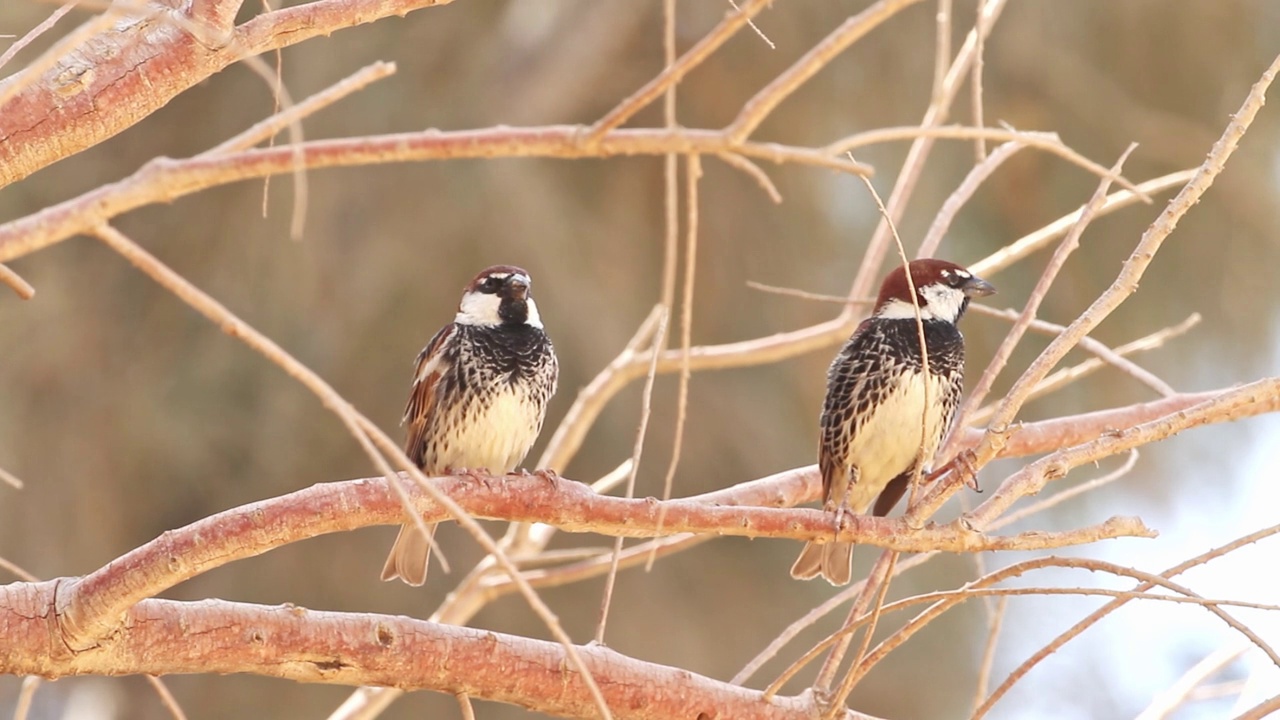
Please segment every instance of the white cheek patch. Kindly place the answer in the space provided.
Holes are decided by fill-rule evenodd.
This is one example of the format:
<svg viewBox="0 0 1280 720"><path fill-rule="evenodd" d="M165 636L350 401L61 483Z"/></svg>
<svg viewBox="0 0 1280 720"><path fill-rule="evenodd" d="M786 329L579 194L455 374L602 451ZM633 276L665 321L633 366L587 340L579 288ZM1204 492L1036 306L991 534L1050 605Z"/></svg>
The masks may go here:
<svg viewBox="0 0 1280 720"><path fill-rule="evenodd" d="M912 303L903 300L893 299L888 302L876 313L876 317L887 319L916 319L916 308ZM932 312L929 304L921 303L919 310L922 320L936 319L936 315Z"/></svg>
<svg viewBox="0 0 1280 720"><path fill-rule="evenodd" d="M536 328L544 328L535 302L532 298L528 298L526 302L527 308L527 317L526 324Z"/></svg>
<svg viewBox="0 0 1280 720"><path fill-rule="evenodd" d="M469 292L464 295L454 321L459 324L475 326L497 326L502 324L502 320L499 314L501 299L495 294L488 294L477 292ZM536 304L530 297L526 302L528 315L526 324L533 327L539 328L543 327Z"/></svg>
<svg viewBox="0 0 1280 720"><path fill-rule="evenodd" d="M966 297L962 290L943 285L930 285L923 288L921 292L925 298L931 315L935 318L955 322L961 313Z"/></svg>
<svg viewBox="0 0 1280 720"><path fill-rule="evenodd" d="M501 324L499 309L501 300L497 295L478 292L468 292L463 296L458 313L455 317L455 322L465 325L482 326L495 326Z"/></svg>
<svg viewBox="0 0 1280 720"><path fill-rule="evenodd" d="M958 318L965 299L963 291L943 285L929 285L920 290L925 299L920 305L920 316L922 320L940 320L955 322ZM916 319L916 308L910 301L894 299L888 302L876 313L877 317L888 319Z"/></svg>

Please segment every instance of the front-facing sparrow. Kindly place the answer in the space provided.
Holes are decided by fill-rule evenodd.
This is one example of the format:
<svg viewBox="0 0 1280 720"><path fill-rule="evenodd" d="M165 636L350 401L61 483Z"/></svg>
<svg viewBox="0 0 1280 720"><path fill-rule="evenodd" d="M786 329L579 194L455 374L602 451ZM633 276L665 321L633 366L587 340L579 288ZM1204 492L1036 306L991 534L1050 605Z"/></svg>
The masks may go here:
<svg viewBox="0 0 1280 720"><path fill-rule="evenodd" d="M916 310L904 268L900 266L885 277L872 316L861 323L829 367L826 397L820 419L819 467L823 481L825 510L836 513L837 528L844 512L865 513L877 496L883 494L875 509L876 515L886 514L903 494L917 466L925 469L952 422L963 388L964 338L956 326L972 298L994 293L993 286L957 264L934 259L922 259L909 263L927 348L928 372L923 369ZM792 577L807 579L820 575L836 586L848 583L851 576L851 542L808 543L791 569Z"/></svg>
<svg viewBox="0 0 1280 720"><path fill-rule="evenodd" d="M466 286L454 321L437 332L417 358L413 384L402 423L407 425L406 456L429 476L483 469L496 474L510 473L522 461L540 432L548 400L556 391L558 362L530 292L531 276L519 267L500 265L483 270ZM403 524L380 576L385 581L398 577L412 586L424 584L431 544L413 524Z"/></svg>

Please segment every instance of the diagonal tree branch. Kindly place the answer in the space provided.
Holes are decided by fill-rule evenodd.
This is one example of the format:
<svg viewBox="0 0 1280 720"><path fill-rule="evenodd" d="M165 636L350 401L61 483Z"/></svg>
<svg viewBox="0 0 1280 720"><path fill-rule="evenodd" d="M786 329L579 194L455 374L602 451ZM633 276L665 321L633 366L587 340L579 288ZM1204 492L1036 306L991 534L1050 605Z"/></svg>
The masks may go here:
<svg viewBox="0 0 1280 720"><path fill-rule="evenodd" d="M211 569L303 539L375 525L403 523L405 506L383 477L319 484L293 493L228 510L166 533L86 576L65 581L57 598L66 644L75 649L86 649L117 626L119 617L137 603ZM622 537L650 537L690 533L808 540L833 538L830 517L818 510L716 505L692 500L631 499L598 495L585 485L564 479L553 484L540 477L512 475L483 482L451 477L433 478L435 486L474 518L546 523L568 532L591 532ZM910 551L948 550L1043 549L1124 536L1155 536L1138 519L1113 518L1102 525L1073 533L1030 533L1012 536L984 536L960 525L911 529L901 520L857 516L839 534L839 538ZM450 513L415 486L408 494L425 522L448 521Z"/></svg>
<svg viewBox="0 0 1280 720"><path fill-rule="evenodd" d="M141 600L217 566L315 535L402 521L403 506L382 478L316 485L296 493L231 510L166 534L85 577L69 581L58 597L68 644L85 648L117 625L120 616ZM586 486L568 481L553 484L535 476L508 476L499 483L477 483L442 477L433 482L471 515L497 519L546 522L564 530L636 537L658 536L659 514L664 513L661 534L699 533L801 539L832 538L828 516L815 510L773 510L816 498L820 483L812 467L794 470L692 498L661 503L650 499L631 500L597 495ZM1159 430L1175 431L1214 420L1223 421L1280 409L1280 381L1272 380L1239 389L1213 393L1208 401L1193 395L1017 428L1011 434L1005 452L1043 452L1073 441L1085 426L1106 449L1131 447L1138 437L1146 442L1161 438ZM856 517L839 538L905 551L1045 548L1126 535L1150 535L1137 520L1119 519L1074 533L992 537L973 532L965 523L912 529L902 520ZM972 516L971 524L983 528L992 514L1008 507L1009 485L1031 482L1018 473ZM415 489L413 500L427 521L445 520L447 512ZM1133 425L1142 414L1155 419L1129 433L1112 438L1109 429ZM1041 462L1028 467L1039 472Z"/></svg>
<svg viewBox="0 0 1280 720"><path fill-rule="evenodd" d="M232 182L291 172L298 168L318 168L444 159L512 157L550 157L568 159L632 155L707 154L730 152L777 163L791 162L867 175L871 170L862 164L828 156L814 149L766 143L733 144L719 131L675 129L613 131L596 143L586 141L582 126L547 126L450 132L430 131L309 142L178 160L160 158L149 163L129 177L31 215L0 226L0 262L23 256L79 233L85 233L123 213L155 202L167 202L203 189ZM4 167L3 140L0 135L0 173Z"/></svg>
<svg viewBox="0 0 1280 720"><path fill-rule="evenodd" d="M145 14L125 11L125 18L103 24L100 17L89 20L85 27L95 30L85 41L70 37L50 51L56 59L50 66L34 75L30 69L0 81L0 99L17 93L0 104L0 187L13 183L49 165L106 140L150 115L182 92L244 58L373 21L427 7L446 4L452 0L321 0L258 15L226 37L218 29L235 2L211 0L195 5L196 17L166 9ZM188 29L208 27L208 38L196 38Z"/></svg>
<svg viewBox="0 0 1280 720"><path fill-rule="evenodd" d="M747 102L733 122L727 129L733 139L740 142L746 140L772 112L781 103L814 75L850 46L906 7L916 3L921 0L880 0L858 14L848 19Z"/></svg>
<svg viewBox="0 0 1280 720"><path fill-rule="evenodd" d="M565 718L598 718L600 709L559 643L396 616L314 611L290 605L272 607L214 600L193 603L147 599L128 611L110 641L74 652L61 641L56 607L66 580L0 586L0 632L7 640L0 648L0 672L44 676L197 673L248 673L312 683L392 686L407 689L428 689L509 703ZM804 720L812 715L811 701L807 697L763 699L763 693L673 668L624 656L600 644L576 647L616 717L643 720L694 717Z"/></svg>

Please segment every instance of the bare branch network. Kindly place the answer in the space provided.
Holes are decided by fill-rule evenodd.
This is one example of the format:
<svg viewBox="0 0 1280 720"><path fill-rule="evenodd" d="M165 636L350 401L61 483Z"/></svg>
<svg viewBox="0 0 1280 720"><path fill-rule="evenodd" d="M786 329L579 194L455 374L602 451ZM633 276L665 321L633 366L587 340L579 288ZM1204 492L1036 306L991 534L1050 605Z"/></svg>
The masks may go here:
<svg viewBox="0 0 1280 720"><path fill-rule="evenodd" d="M419 132L314 141L303 139L300 121L395 71L379 62L298 103L273 84L283 110L197 156L153 159L128 177L0 225L0 262L14 261L78 235L91 235L232 337L248 345L315 394L367 453L378 477L328 483L222 512L159 537L84 577L38 581L0 557L0 566L25 578L0 589L0 672L50 678L84 674L251 673L306 682L380 686L351 696L333 719L373 719L403 690L429 689L457 695L468 718L471 698L494 700L573 718L865 718L847 707L849 692L878 662L947 610L971 598L999 596L972 716L980 718L1035 664L1115 607L1134 599L1200 605L1280 664L1280 656L1226 608L1277 609L1256 603L1201 597L1168 578L1279 531L1258 531L1157 576L1099 561L1045 558L1005 566L955 590L884 602L893 578L943 552L1049 549L1120 537L1155 537L1139 518L1117 517L1075 531L992 534L1002 526L1123 476L1137 462L1133 450L1195 427L1280 411L1280 378L1206 392L1182 393L1133 359L1184 332L1196 318L1113 349L1088 334L1130 296L1165 238L1214 181L1259 110L1280 60L1266 70L1201 166L1135 184L1121 174L1124 155L1110 167L1085 157L1052 135L983 126L983 47L1007 3L979 0L973 26L953 52L950 0L938 2L934 89L919 125L873 130L814 146L753 141L753 134L783 102L840 54L921 0L879 0L843 22L764 86L721 129L689 129L676 124L676 87L767 8L770 0L744 0L683 54L676 54L674 1L663 4L665 68L593 124ZM386 435L313 371L112 225L127 212L240 180L294 173L304 208L306 172L322 168L472 158L608 158L640 155L665 157L666 246L660 300L627 347L586 386L554 432L539 467L566 467L609 402L628 384L646 378L644 409L633 457L595 486L537 476L425 478ZM918 491L906 517L853 517L840 529L821 511L792 508L821 496L815 468L799 468L686 499L630 498L645 439L654 376L680 373L679 415L666 491L676 476L692 372L765 364L832 347L848 336L897 236L900 221L937 140L973 142L974 168L942 207L917 251L934 255L958 212L1007 159L1027 147L1097 175L1098 189L1078 210L970 265L988 276L1058 243L1024 307L989 311L1013 324L996 357L973 389L942 459L968 457L979 472L994 459L1042 455L1001 480L979 506L943 524L931 519L963 485L958 473L941 473ZM115 2L0 84L0 188L131 128L187 89L239 61L271 81L275 73L257 56L340 30L450 2L446 0L315 0L234 22L243 0ZM535 589L616 572L728 535L763 538L854 541L886 550L870 576L795 622L729 683L572 641ZM782 198L760 160L866 176L872 169L852 159L852 150L887 141L911 144L841 310L825 323L721 345L696 345L691 336L702 156L712 156L747 175L775 202ZM211 569L317 535L403 521L407 510L427 523L454 519L488 552L429 620L251 605L216 599L188 603L156 599L157 594ZM1039 320L1036 311L1092 220L1176 188L1179 192L1139 241L1111 286L1076 320L1064 326ZM1031 659L989 694L986 684L1006 597L1030 594L1106 594L1117 599ZM1019 424L1022 404L1060 389L1103 367L1116 368L1160 400ZM503 592L520 592L556 640L546 641L462 627ZM1137 582L1132 592L1071 588L1000 589L996 582L1044 567L1069 567L1107 573ZM822 616L848 605L844 628L805 651L765 691L743 687L744 682ZM1029 329L1055 337L1002 398L984 407L986 395ZM1115 473L1013 510L1079 466L1129 452L1129 461ZM609 551L558 555L546 546L559 531L653 540ZM928 607L873 647L871 637L882 614L921 604ZM813 688L789 698L777 694L783 682L823 656ZM665 108L661 127L623 127L661 97ZM967 126L951 119L952 104L967 84L975 113ZM26 300L37 291L16 272L0 264L0 281ZM71 9L68 5L0 56L0 66ZM495 542L475 522L477 518L510 521L512 530ZM1077 345L1095 358L1054 371ZM157 679L156 689L177 718L182 710ZM606 593L596 637L604 637L610 595ZM626 479L628 498L603 494ZM18 490L23 483L0 468L0 478ZM286 131L286 144L256 147ZM1260 718L1278 700L1243 715ZM677 301L679 267L687 274Z"/></svg>

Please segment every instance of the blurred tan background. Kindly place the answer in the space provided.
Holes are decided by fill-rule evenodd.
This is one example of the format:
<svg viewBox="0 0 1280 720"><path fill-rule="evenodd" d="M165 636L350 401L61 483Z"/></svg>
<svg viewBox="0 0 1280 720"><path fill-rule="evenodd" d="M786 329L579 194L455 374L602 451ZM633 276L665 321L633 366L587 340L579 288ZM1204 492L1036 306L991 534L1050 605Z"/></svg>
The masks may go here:
<svg viewBox="0 0 1280 720"><path fill-rule="evenodd" d="M272 180L269 217L261 217L262 182L242 183L127 215L118 227L299 357L395 436L415 353L453 313L461 287L480 267L500 262L525 265L562 363L561 390L547 418L553 429L581 387L619 350L658 297L662 228L660 159L590 161L517 160L439 162L312 172L305 240L290 241L291 179ZM333 417L297 383L198 316L98 244L81 237L13 264L39 291L31 303L0 293L0 465L27 481L22 493L0 486L0 554L43 577L85 573L156 535L223 509L322 482L374 474L367 460ZM1073 2L1015 0L986 44L986 121L1060 132L1065 142L1105 165L1136 140L1125 175L1138 181L1198 164L1280 45L1280 6L1256 0ZM655 0L462 1L305 43L284 53L284 79L298 99L375 60L395 60L400 72L305 123L310 138L441 128L591 122L661 68L660 3ZM1268 106L1207 198L1184 219L1131 301L1096 333L1115 345L1202 312L1207 322L1175 346L1140 360L1182 390L1210 389L1255 378L1275 368L1277 112ZM747 279L835 294L846 291L877 215L860 182L811 168L767 167L786 200L774 206L750 179L709 158L702 193L695 343L734 341L803 326L834 315L834 307L752 291ZM728 679L787 625L832 592L826 584L790 581L794 542L720 540L621 578L607 640L618 651ZM824 370L835 348L778 365L696 375L677 494L693 494L813 462ZM1154 572L1183 558L1178 539L1200 538L1211 519L1246 533L1237 500L1260 476L1232 463L1263 441L1248 425L1194 432L1149 450L1131 478L1043 517L1035 527L1072 528L1116 514L1141 514L1163 531L1161 540L1114 542L1115 553L1168 548L1141 567ZM931 88L935 3L903 12L815 77L760 129L757 138L817 146L859 130L918 123ZM199 577L169 595L427 616L457 579L435 569L423 590L376 581L394 529L380 528L301 543ZM116 138L0 192L0 220L13 219L126 175L155 155L197 154L272 112L264 82L234 66ZM745 30L680 86L679 122L690 127L721 127L754 92L866 2L786 0L757 19L777 50ZM1182 655L1136 646L1116 660L1151 666L1142 680L1106 672L1113 646L1082 640L1027 678L992 717L1126 717L1214 646L1188 640ZM930 628L868 677L852 698L856 709L891 718L956 718L969 704L986 623L982 606L973 603ZM972 262L1086 202L1097 181L1079 169L1028 149L1003 168L960 216L941 254ZM168 682L191 717L325 717L350 690L246 677L173 677ZM1067 323L1107 285L1162 201L1095 222L1042 310L1046 319ZM58 718L88 696L105 717L167 717L142 679L69 679L41 689L32 718ZM565 476L592 480L629 455L639 408L638 383L609 408ZM1016 600L996 679L1093 605ZM940 143L901 230L913 245L973 161L971 143ZM1106 370L1084 384L1028 407L1029 419L1152 398L1149 391ZM639 492L657 495L670 451L675 381L660 380ZM575 639L587 641L597 618L601 581L545 593ZM976 573L972 558L953 556L895 584L893 595L953 587ZM521 600L507 597L477 617L476 626L546 637ZM685 50L726 13L727 2L680 2L678 47ZM1046 256L993 278L998 307L1021 306ZM399 701L384 717L457 717L453 698L420 692ZM1006 329L1000 321L974 316L966 321L974 377ZM0 33L21 35L49 14L49 4L11 0L0 4ZM907 147L901 143L864 150L886 195ZM440 533L456 567L479 554L456 528ZM956 1L956 47L971 23L974 2ZM20 680L0 677L0 717L11 708ZM807 647L795 647L751 682L759 687ZM529 717L518 708L481 704L481 718ZM1219 717L1222 702L1197 705L1183 717ZM608 543L602 538L564 536L553 547ZM1032 337L1014 367L1044 342ZM1123 639L1124 624L1094 631ZM967 100L952 117L969 122ZM859 552L859 574L875 554ZM651 109L636 124L661 122Z"/></svg>

